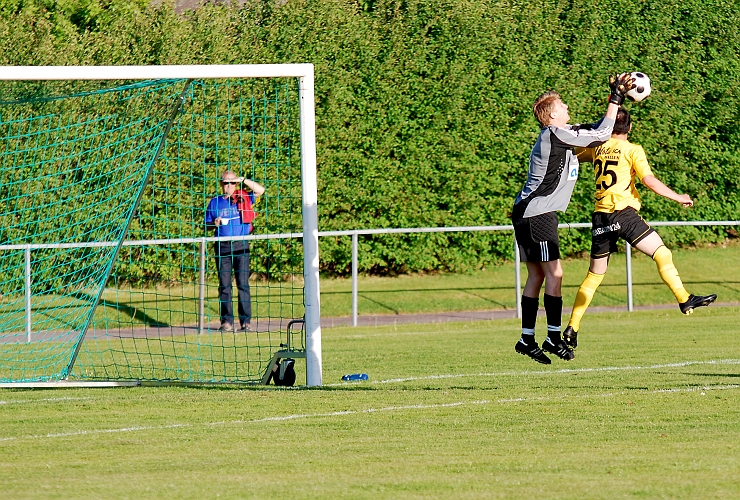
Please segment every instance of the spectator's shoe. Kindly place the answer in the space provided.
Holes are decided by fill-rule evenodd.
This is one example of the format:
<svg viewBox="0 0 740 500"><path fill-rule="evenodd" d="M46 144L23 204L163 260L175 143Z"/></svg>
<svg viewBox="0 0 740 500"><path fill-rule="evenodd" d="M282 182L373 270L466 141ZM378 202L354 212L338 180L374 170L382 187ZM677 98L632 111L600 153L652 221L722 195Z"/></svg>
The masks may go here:
<svg viewBox="0 0 740 500"><path fill-rule="evenodd" d="M577 333L571 326L567 326L562 334L563 340L566 345L572 349L576 349L577 345Z"/></svg>
<svg viewBox="0 0 740 500"><path fill-rule="evenodd" d="M523 355L526 355L538 362L544 364L551 364L551 361L544 353L539 347L535 341L530 344L525 343L521 337L515 347L515 351Z"/></svg>
<svg viewBox="0 0 740 500"><path fill-rule="evenodd" d="M572 360L574 356L573 350L564 343L563 340L559 339L555 342L552 341L549 336L548 336L541 346L543 350L556 355L560 358L567 361Z"/></svg>
<svg viewBox="0 0 740 500"><path fill-rule="evenodd" d="M239 330L241 332L248 332L252 331L252 329L250 323L244 323L246 324L242 324Z"/></svg>
<svg viewBox="0 0 740 500"><path fill-rule="evenodd" d="M226 332L233 332L234 330L234 325L231 323L226 322L222 323L220 328L219 331L223 333Z"/></svg>
<svg viewBox="0 0 740 500"><path fill-rule="evenodd" d="M696 296L692 294L686 302L679 304L680 309L683 314L687 315L691 314L696 307L708 306L717 299L717 294L713 294L705 296Z"/></svg>

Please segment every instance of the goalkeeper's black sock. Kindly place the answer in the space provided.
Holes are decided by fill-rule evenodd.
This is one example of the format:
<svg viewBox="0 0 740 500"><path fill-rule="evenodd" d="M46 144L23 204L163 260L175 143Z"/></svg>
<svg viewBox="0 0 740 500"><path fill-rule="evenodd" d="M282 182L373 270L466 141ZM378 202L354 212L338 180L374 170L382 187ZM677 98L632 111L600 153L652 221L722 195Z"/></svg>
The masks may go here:
<svg viewBox="0 0 740 500"><path fill-rule="evenodd" d="M529 297L522 295L521 301L522 315L522 338L526 343L530 344L535 341L535 330L539 301L538 297Z"/></svg>
<svg viewBox="0 0 740 500"><path fill-rule="evenodd" d="M558 297L545 294L544 297L544 305L547 317L548 331L548 337L556 344L561 338L560 330L561 328L562 310L563 302L562 297Z"/></svg>

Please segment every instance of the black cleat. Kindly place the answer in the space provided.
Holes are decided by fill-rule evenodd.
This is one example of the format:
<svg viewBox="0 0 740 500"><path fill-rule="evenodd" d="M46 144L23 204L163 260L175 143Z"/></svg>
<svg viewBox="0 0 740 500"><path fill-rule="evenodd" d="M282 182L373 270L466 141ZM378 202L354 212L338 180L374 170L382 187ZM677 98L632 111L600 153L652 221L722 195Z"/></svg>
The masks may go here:
<svg viewBox="0 0 740 500"><path fill-rule="evenodd" d="M696 307L708 306L717 299L717 294L713 294L705 296L696 296L692 294L686 302L679 304L680 309L683 314L687 315L691 314Z"/></svg>
<svg viewBox="0 0 740 500"><path fill-rule="evenodd" d="M569 325L562 333L563 340L567 346L572 349L576 349L577 345L577 332Z"/></svg>
<svg viewBox="0 0 740 500"><path fill-rule="evenodd" d="M517 343L515 347L516 352L530 357L536 361L543 364L551 364L551 361L544 353L539 347L535 341L530 344L525 343L521 338Z"/></svg>
<svg viewBox="0 0 740 500"><path fill-rule="evenodd" d="M566 345L562 340L558 339L558 343L554 343L548 336L542 345L543 350L556 355L560 358L567 361L572 360L574 356L573 350Z"/></svg>

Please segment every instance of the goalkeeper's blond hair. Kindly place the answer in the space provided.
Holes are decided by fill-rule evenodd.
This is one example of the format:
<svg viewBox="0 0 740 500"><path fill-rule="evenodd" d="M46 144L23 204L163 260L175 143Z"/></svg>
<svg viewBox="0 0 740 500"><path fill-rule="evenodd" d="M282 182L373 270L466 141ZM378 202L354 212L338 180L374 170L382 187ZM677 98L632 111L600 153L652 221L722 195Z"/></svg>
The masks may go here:
<svg viewBox="0 0 740 500"><path fill-rule="evenodd" d="M540 95L535 101L533 105L533 112L535 117L542 127L545 127L549 125L551 119L550 115L557 101L561 99L561 97L559 93L553 91L549 91Z"/></svg>

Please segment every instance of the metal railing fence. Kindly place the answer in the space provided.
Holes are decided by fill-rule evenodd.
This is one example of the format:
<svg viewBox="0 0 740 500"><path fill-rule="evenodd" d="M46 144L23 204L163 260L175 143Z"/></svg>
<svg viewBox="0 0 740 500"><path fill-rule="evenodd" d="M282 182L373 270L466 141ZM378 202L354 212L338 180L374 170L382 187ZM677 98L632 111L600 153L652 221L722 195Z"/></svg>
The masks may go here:
<svg viewBox="0 0 740 500"><path fill-rule="evenodd" d="M350 236L352 247L351 253L352 297L352 325L357 327L358 309L358 257L359 235L460 232L513 231L513 225L484 226L431 227L423 228L389 228L329 231L319 231L317 236ZM237 237L207 237L125 241L122 246L198 244L200 253L199 266L199 294L198 321L199 331L203 331L204 323L206 248L206 242L225 241L257 240L302 238L304 233L283 233L266 235L253 235ZM0 245L0 251L9 250L24 250L25 317L28 342L32 340L31 307L31 285L32 281L31 252L38 249L67 248L114 247L117 242L88 242L84 243ZM653 227L670 226L739 226L740 221L657 221L648 223ZM512 237L515 261L515 279L514 290L517 318L521 318L521 308L519 298L521 294L521 273L520 258L515 239ZM630 312L634 310L631 256L631 246L626 243L627 308ZM562 229L590 228L592 223L564 223L557 226Z"/></svg>
<svg viewBox="0 0 740 500"><path fill-rule="evenodd" d="M358 253L359 235L365 235L457 232L508 231L513 231L513 225L497 225L495 226L464 226L452 227L371 229L336 231L320 231L318 236L340 236L347 235L352 237L352 326L358 326ZM648 223L653 227L668 226L740 226L740 221L657 221ZM521 295L521 263L517 245L512 235L515 263L515 280L514 291L516 307L516 317L521 319L521 305L519 299ZM626 244L627 300L627 307L630 312L634 311L633 296L632 265L631 246ZM559 229L591 228L591 223L564 223L558 225Z"/></svg>

